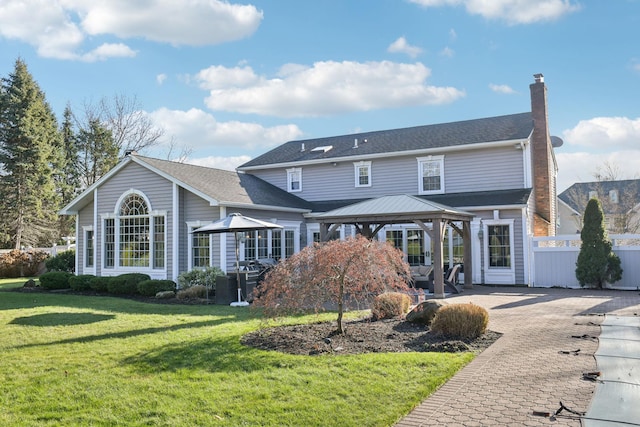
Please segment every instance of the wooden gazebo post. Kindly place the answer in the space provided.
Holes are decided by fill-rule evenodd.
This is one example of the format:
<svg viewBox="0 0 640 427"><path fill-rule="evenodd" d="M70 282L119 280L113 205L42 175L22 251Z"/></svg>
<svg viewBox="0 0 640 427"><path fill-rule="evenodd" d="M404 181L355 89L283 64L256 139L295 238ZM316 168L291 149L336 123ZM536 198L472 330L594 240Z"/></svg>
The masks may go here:
<svg viewBox="0 0 640 427"><path fill-rule="evenodd" d="M443 248L442 219L436 218L432 220L433 226L433 239L434 249L433 253L434 257L433 261L434 271L434 298L439 299L445 299L444 284L443 257Z"/></svg>

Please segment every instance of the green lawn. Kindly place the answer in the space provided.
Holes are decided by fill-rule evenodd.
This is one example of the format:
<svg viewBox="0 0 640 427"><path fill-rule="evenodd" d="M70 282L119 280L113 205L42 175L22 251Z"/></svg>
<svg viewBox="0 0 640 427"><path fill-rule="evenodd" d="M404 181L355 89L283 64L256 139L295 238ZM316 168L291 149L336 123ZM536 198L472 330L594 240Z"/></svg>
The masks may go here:
<svg viewBox="0 0 640 427"><path fill-rule="evenodd" d="M124 299L53 294L0 292L0 426L359 426L388 426L393 424L473 358L472 354L413 353L348 356L294 356L244 347L239 341L244 333L264 326L257 313L243 307L145 304ZM0 289L23 284L23 280L0 282ZM285 320L291 322L317 321L316 316Z"/></svg>

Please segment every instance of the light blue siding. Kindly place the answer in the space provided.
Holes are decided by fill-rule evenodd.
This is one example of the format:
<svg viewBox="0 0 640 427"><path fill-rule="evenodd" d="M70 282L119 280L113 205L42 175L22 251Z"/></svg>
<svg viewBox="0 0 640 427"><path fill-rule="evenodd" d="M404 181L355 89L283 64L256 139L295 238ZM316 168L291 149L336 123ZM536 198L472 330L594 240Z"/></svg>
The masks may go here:
<svg viewBox="0 0 640 427"><path fill-rule="evenodd" d="M419 168L417 155L376 159L361 159L371 161L371 187L356 187L354 162L350 161L337 162L335 166L331 163L302 166L302 191L295 194L309 201L361 199L378 197L391 194L419 194ZM479 191L489 191L519 188L524 188L525 179L523 164L523 152L510 146L506 147L459 152L444 153L444 184L446 193L453 193ZM251 173L285 190L287 184L286 167L266 170L256 170Z"/></svg>

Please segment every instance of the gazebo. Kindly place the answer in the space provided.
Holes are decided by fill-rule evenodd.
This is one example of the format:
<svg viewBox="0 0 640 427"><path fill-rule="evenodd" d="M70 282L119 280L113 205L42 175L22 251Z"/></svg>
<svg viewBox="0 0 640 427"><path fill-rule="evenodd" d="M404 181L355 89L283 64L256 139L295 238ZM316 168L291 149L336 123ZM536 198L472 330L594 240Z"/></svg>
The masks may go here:
<svg viewBox="0 0 640 427"><path fill-rule="evenodd" d="M354 225L360 234L368 238L373 238L385 225L414 223L427 233L433 242L434 290L434 298L444 298L443 251L444 232L447 225L451 226L456 232L462 236L464 249L463 258L464 272L464 288L472 288L472 275L471 236L470 223L474 215L464 211L459 210L418 197L409 195L395 195L376 198L349 205L326 212L317 214L311 214L311 218L318 221L320 225L320 241L327 241L340 226L344 224ZM426 223L432 223L432 228L427 227Z"/></svg>

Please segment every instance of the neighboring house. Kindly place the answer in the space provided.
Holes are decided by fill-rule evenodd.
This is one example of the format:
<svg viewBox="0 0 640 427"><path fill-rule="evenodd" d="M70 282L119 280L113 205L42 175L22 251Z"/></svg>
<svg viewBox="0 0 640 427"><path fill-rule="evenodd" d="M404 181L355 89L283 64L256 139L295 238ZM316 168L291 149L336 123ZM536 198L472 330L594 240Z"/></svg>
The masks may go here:
<svg viewBox="0 0 640 427"><path fill-rule="evenodd" d="M615 234L636 233L640 232L640 179L632 179L630 180L602 181L576 183L558 195L558 234L569 234L580 233L582 226L582 219L587 203L592 197L600 200L605 218L605 223L608 233Z"/></svg>
<svg viewBox="0 0 640 427"><path fill-rule="evenodd" d="M236 211L283 225L285 229L249 233L241 244L241 259L286 258L304 246L321 239L320 216L355 203L393 195L411 195L473 215L470 222L473 265L473 282L491 284L530 284L530 239L534 236L554 235L556 226L556 180L557 168L547 121L546 85L539 73L531 86L531 112L450 123L288 142L240 166L235 173L131 155L62 210L62 214L77 214L77 273L112 275L128 271L146 271L154 277L175 279L180 272L206 265L215 265L227 270L233 267L233 237L221 235L203 236L190 234L191 230ZM428 232L413 223L394 224L382 228L376 237L388 240L404 251L410 264L431 264L432 246ZM444 230L444 267L460 261L462 256L462 239L451 226ZM345 225L339 228L341 238L355 233L355 227Z"/></svg>

